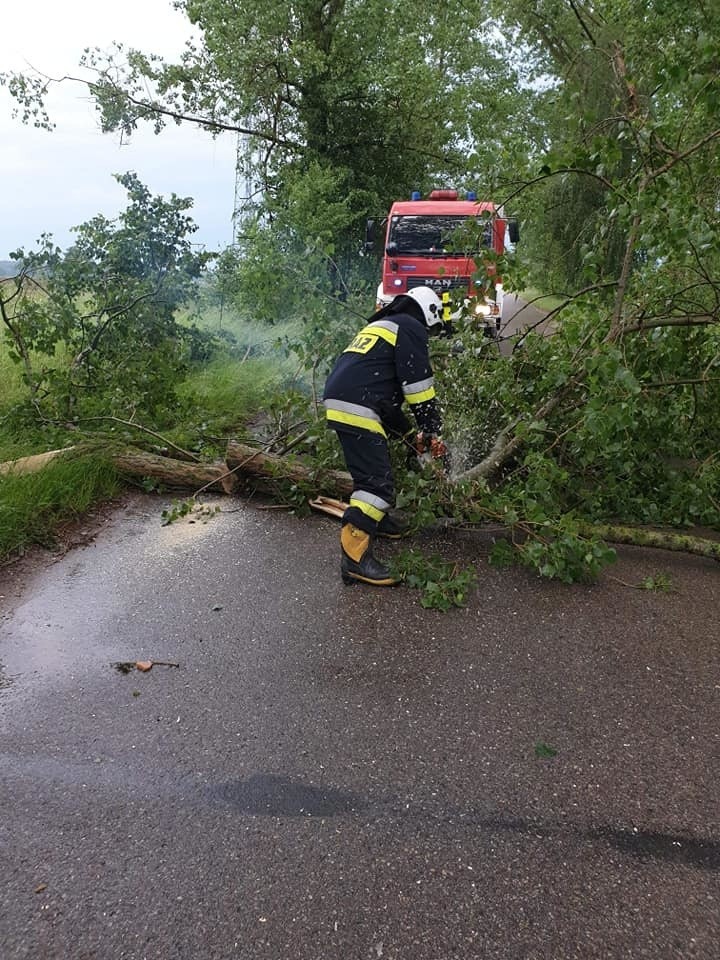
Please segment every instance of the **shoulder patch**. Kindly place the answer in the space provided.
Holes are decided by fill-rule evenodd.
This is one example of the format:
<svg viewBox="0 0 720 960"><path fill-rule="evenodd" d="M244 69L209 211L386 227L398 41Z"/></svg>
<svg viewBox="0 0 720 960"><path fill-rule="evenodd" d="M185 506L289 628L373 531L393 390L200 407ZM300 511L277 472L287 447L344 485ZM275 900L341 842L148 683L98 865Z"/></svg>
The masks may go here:
<svg viewBox="0 0 720 960"><path fill-rule="evenodd" d="M364 354L369 352L379 339L377 335L360 332L349 345L344 352L354 352Z"/></svg>

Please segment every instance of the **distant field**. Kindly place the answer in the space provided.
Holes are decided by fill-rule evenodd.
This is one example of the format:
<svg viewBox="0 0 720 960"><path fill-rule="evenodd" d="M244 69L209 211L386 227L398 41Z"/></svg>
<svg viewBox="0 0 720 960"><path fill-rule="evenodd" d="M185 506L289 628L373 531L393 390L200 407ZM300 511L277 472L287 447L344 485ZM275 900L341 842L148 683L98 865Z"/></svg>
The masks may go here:
<svg viewBox="0 0 720 960"><path fill-rule="evenodd" d="M519 293L518 296L523 300L527 302L532 302L533 306L540 310L550 311L564 303L566 298L554 294L544 295L540 290L530 287Z"/></svg>
<svg viewBox="0 0 720 960"><path fill-rule="evenodd" d="M0 418L13 405L21 399L25 391L22 381L22 371L20 365L12 361L9 355L9 346L3 336L0 340Z"/></svg>

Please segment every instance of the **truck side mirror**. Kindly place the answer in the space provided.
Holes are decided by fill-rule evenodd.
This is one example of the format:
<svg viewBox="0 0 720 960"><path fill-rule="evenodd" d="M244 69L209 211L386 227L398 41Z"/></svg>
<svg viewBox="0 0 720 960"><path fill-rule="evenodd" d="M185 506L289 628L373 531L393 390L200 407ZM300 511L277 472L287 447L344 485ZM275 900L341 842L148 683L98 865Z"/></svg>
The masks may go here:
<svg viewBox="0 0 720 960"><path fill-rule="evenodd" d="M520 239L520 235L519 224L516 218L508 218L508 237L511 244L517 244Z"/></svg>
<svg viewBox="0 0 720 960"><path fill-rule="evenodd" d="M398 247L396 242L392 241L386 247L385 251L387 255L393 257L397 255L398 251Z"/></svg>
<svg viewBox="0 0 720 960"><path fill-rule="evenodd" d="M373 251L375 247L375 237L376 221L373 219L368 219L366 222L365 238L364 249L367 254Z"/></svg>

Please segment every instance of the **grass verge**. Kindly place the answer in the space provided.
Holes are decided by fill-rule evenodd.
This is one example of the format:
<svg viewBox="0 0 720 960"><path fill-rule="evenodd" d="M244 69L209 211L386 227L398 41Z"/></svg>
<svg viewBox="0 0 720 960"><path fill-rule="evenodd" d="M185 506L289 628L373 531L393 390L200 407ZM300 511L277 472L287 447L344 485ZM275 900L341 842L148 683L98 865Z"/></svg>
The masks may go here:
<svg viewBox="0 0 720 960"><path fill-rule="evenodd" d="M529 287L517 295L526 302L532 302L532 305L540 310L549 311L565 303L567 298L559 295L551 294L545 295L539 290L533 287Z"/></svg>
<svg viewBox="0 0 720 960"><path fill-rule="evenodd" d="M32 545L51 546L59 525L83 515L93 506L111 498L119 492L122 486L115 468L106 458L94 455L65 459L57 459L35 474L0 476L0 561Z"/></svg>

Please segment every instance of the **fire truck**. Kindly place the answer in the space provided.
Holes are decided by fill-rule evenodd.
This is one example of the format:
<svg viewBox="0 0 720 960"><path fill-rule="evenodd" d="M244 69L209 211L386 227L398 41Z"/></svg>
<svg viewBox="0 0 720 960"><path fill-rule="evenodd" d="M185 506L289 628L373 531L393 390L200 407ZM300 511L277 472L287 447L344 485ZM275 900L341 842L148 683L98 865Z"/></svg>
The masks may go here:
<svg viewBox="0 0 720 960"><path fill-rule="evenodd" d="M503 208L491 202L477 200L475 192L468 192L461 199L456 190L435 189L424 200L419 192L413 192L410 201L395 201L386 220L367 220L365 247L366 253L374 250L378 232L385 227L385 241L382 265L382 279L377 292L377 308L387 304L395 297L417 286L431 286L443 300L446 319L456 315L463 305L485 322L488 334L496 335L501 323L503 294L502 278L495 274L495 264L488 260L479 267L495 281L485 287L474 282L478 267L463 235L463 228L469 221L478 220L482 231L481 242L476 233L472 244L475 251L485 249L499 255L504 253L509 243L515 245L520 238L517 219L505 217Z"/></svg>

